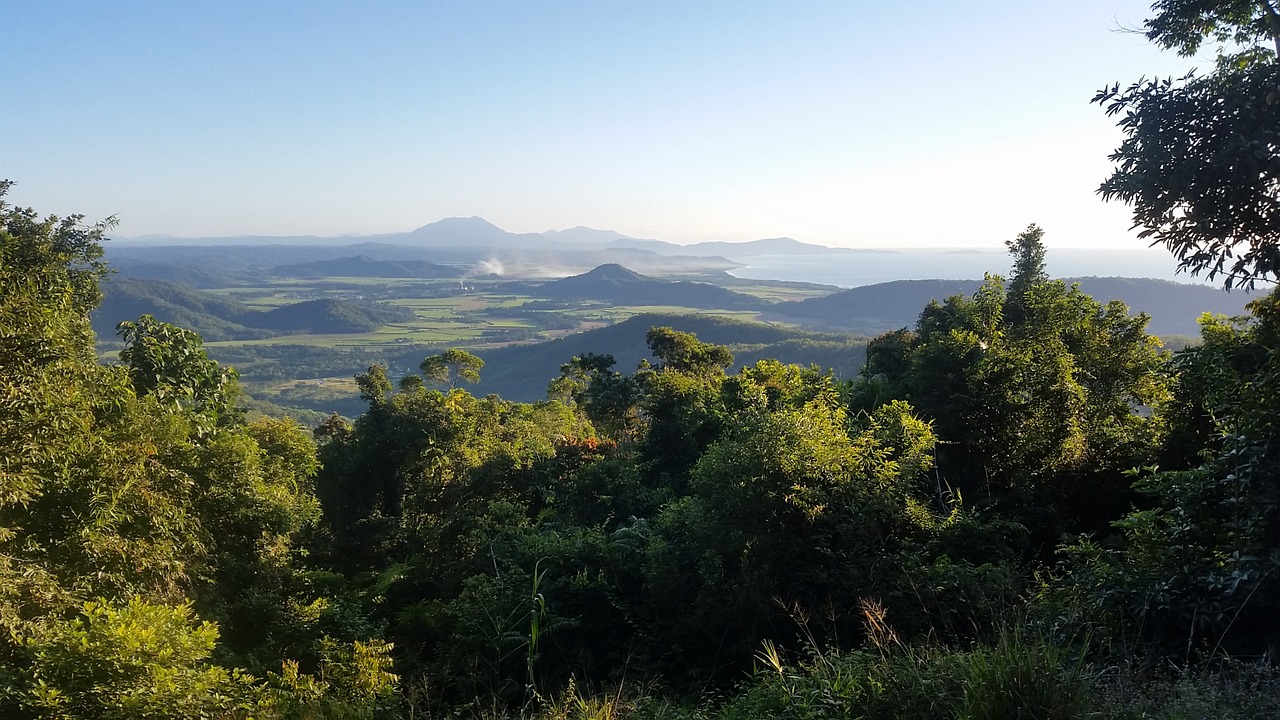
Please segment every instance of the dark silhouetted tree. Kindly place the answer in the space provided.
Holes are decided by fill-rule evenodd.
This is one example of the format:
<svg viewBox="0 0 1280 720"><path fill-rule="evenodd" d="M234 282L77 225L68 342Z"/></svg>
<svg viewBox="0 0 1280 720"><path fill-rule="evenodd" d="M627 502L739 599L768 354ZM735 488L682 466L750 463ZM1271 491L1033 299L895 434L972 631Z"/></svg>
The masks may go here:
<svg viewBox="0 0 1280 720"><path fill-rule="evenodd" d="M1280 18L1271 0L1165 0L1154 5L1157 14L1146 23L1148 39L1189 56L1207 42L1219 44L1218 68L1207 76L1139 81L1122 90L1118 83L1099 92L1092 100L1118 119L1126 138L1111 157L1117 168L1098 190L1105 200L1119 199L1133 206L1133 228L1142 228L1138 236L1166 246L1179 260L1180 268L1213 280L1222 277L1224 287L1253 287L1257 280L1273 280L1280 275L1280 70L1272 44L1280 50Z"/></svg>

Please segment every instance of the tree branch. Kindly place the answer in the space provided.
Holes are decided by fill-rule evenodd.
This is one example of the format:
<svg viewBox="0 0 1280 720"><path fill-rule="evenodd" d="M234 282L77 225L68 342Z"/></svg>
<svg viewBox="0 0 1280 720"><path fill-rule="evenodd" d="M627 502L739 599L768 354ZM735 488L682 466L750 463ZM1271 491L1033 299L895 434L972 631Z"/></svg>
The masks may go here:
<svg viewBox="0 0 1280 720"><path fill-rule="evenodd" d="M1280 62L1280 15L1272 4L1270 0L1260 0L1260 5L1266 17L1268 26L1270 27L1272 39L1276 47L1277 57L1277 61Z"/></svg>

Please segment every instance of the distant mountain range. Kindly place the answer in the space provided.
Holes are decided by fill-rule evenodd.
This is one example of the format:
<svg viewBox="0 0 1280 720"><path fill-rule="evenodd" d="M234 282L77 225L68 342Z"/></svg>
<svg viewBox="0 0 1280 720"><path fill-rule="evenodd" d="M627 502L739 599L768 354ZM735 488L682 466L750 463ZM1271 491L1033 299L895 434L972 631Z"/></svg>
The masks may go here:
<svg viewBox="0 0 1280 720"><path fill-rule="evenodd" d="M322 277L325 269L332 269L335 277L365 276L363 272L413 273L406 277L466 277L477 275L494 275L522 278L562 277L586 271L603 264L618 263L640 272L668 275L695 274L739 268L742 264L714 255L664 255L644 249L600 245L513 248L509 247L459 246L426 247L367 241L351 245L303 245L252 243L237 237L246 244L238 245L188 243L167 245L107 244L106 259L121 275L187 283L204 288L230 287L275 273L291 277ZM375 267L371 263L400 263L399 269L388 265ZM427 263L451 268L431 268L425 264L408 265L404 263ZM366 276L405 277L399 274Z"/></svg>
<svg viewBox="0 0 1280 720"><path fill-rule="evenodd" d="M620 242L661 242L654 240L642 240L611 230L602 230L582 226L561 230L547 230L540 234L551 240L569 244L592 245L602 245Z"/></svg>
<svg viewBox="0 0 1280 720"><path fill-rule="evenodd" d="M371 235L322 237L316 236L264 236L184 237L156 235L134 238L115 238L117 246L160 245L204 246L248 245L319 246L342 246L384 244L423 248L460 248L498 250L541 250L624 249L643 250L666 256L732 256L784 255L841 252L876 252L824 247L783 237L742 242L705 242L681 245L658 240L634 238L617 232L580 226L563 230L549 230L542 233L511 233L479 217L442 219L407 232Z"/></svg>

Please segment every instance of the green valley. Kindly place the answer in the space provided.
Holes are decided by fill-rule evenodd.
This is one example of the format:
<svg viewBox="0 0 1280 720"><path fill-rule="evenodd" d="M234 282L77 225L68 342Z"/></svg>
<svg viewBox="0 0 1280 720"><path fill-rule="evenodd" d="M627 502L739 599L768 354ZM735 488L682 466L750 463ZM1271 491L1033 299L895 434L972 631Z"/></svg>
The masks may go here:
<svg viewBox="0 0 1280 720"><path fill-rule="evenodd" d="M489 363L477 390L524 401L540 399L562 363L580 352L608 352L627 368L647 358L642 339L648 325L667 324L729 346L745 363L764 356L832 369L838 378L856 378L869 337L912 325L926 303L977 290L978 281L900 281L850 289L804 283L739 279L720 270L687 271L679 262L663 276L647 276L613 263L561 278L474 275L473 268L424 260L375 260L339 246L323 248L334 259L290 262L316 253L314 248L277 248L253 254L211 246L154 249L147 257L170 258L171 264L128 264L103 282L105 300L93 318L104 354L115 351L114 324L145 314L198 331L212 357L239 370L248 396L265 407L295 408L295 415L315 420L328 412L357 415L361 405L349 378L375 364L384 364L397 376L411 372L422 358L450 347L464 347ZM1238 315L1249 297L1204 287L1153 280L1114 278L1079 278L1082 289L1103 300L1117 299L1152 315L1152 329L1182 344L1197 333L1195 320L1202 311ZM200 267L236 265L239 283L227 273L201 275L218 280L202 290L174 281L133 277L135 266L149 276L192 277L186 263L199 261ZM575 254L559 250L565 263ZM769 340L746 339L763 333Z"/></svg>

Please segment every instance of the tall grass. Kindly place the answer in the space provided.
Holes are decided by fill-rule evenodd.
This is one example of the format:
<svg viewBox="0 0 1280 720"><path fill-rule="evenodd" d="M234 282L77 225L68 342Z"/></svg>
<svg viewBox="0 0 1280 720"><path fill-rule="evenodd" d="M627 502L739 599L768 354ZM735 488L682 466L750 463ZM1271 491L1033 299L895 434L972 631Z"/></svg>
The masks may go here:
<svg viewBox="0 0 1280 720"><path fill-rule="evenodd" d="M621 686L604 693L584 692L571 682L566 691L537 710L514 715L495 710L448 715L493 720L522 717L540 720L820 720L832 719L883 720L929 719L976 720L1056 719L1142 720L1273 720L1280 717L1280 675L1271 669L1243 666L1164 677L1115 670L1099 680L1070 651L1013 633L1008 639L962 651L917 647L882 656L874 650L825 655L820 659L788 662L777 648L762 650L760 667L727 699L675 702L647 688Z"/></svg>
<svg viewBox="0 0 1280 720"><path fill-rule="evenodd" d="M912 720L921 718L959 720L1204 720L1273 720L1280 717L1280 672L1255 666L1227 665L1215 671L1157 677L1113 668L1103 675L1085 660L1088 644L1064 645L1027 626L1007 626L989 641L958 649L935 644L905 644L895 633L883 608L875 602L862 602L866 647L855 651L825 650L806 633L808 646L796 655L767 640L761 644L753 674L727 696L679 703L663 697L651 687L620 687L605 693L585 693L571 681L567 689L528 717L544 720Z"/></svg>
<svg viewBox="0 0 1280 720"><path fill-rule="evenodd" d="M1094 679L1089 668L1082 659L1083 649L1072 650L1056 645L1040 635L1025 636L1021 631L1005 631L995 644L966 652L958 666L964 690L955 716L967 720L1066 720L1089 717L1089 695Z"/></svg>
<svg viewBox="0 0 1280 720"><path fill-rule="evenodd" d="M873 601L861 603L868 646L864 651L825 654L811 647L806 657L792 664L785 661L779 648L767 642L757 656L757 672L736 696L712 715L720 720L858 718L869 720L894 720L912 718L955 718L959 720L1068 720L1091 717L1088 703L1094 678L1082 655L1029 631L1006 629L993 642L964 649L952 649L936 645L906 645L895 634L882 607Z"/></svg>

